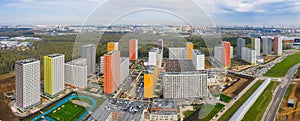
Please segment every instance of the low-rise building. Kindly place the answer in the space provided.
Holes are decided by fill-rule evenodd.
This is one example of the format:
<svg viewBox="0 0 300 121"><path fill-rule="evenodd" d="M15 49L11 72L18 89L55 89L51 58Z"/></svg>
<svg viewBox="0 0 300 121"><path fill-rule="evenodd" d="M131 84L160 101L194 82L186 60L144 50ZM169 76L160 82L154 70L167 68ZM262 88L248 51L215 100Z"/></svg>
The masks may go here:
<svg viewBox="0 0 300 121"><path fill-rule="evenodd" d="M177 121L178 119L177 110L177 106L176 101L172 100L160 99L157 99L153 100L150 110L150 120L153 121Z"/></svg>

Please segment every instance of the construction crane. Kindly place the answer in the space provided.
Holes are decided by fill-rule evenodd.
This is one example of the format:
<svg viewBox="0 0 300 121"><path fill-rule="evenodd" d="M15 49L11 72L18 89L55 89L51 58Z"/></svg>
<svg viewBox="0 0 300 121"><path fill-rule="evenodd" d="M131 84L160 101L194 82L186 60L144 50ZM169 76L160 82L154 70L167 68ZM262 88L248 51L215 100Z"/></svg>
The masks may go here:
<svg viewBox="0 0 300 121"><path fill-rule="evenodd" d="M281 114L279 115L282 116L283 116L291 114L295 112L300 111L300 108L294 110Z"/></svg>

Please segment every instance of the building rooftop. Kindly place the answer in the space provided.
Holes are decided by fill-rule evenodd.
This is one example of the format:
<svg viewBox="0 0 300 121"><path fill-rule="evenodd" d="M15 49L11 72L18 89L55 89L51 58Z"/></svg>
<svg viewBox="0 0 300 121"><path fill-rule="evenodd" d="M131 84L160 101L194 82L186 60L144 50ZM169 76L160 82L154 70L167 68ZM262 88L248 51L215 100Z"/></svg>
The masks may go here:
<svg viewBox="0 0 300 121"><path fill-rule="evenodd" d="M150 48L152 49L148 52L154 52L158 51L158 48Z"/></svg>
<svg viewBox="0 0 300 121"><path fill-rule="evenodd" d="M176 104L175 100L169 99L154 99L152 103L151 109L152 108L176 108Z"/></svg>
<svg viewBox="0 0 300 121"><path fill-rule="evenodd" d="M166 72L185 72L196 71L196 70L192 62L192 60L178 59L168 59L164 62L166 62L166 68L165 66Z"/></svg>
<svg viewBox="0 0 300 121"><path fill-rule="evenodd" d="M108 51L107 55L111 55L116 53L120 51L114 50L109 52Z"/></svg>
<svg viewBox="0 0 300 121"><path fill-rule="evenodd" d="M293 104L294 104L295 100L290 98L289 100L288 98L288 103Z"/></svg>
<svg viewBox="0 0 300 121"><path fill-rule="evenodd" d="M196 49L194 49L193 52L197 54L195 55L199 55L203 54L200 50Z"/></svg>
<svg viewBox="0 0 300 121"><path fill-rule="evenodd" d="M66 63L66 64L73 65L82 66L86 66L86 58L80 58L76 59ZM84 63L81 62L85 61L84 62Z"/></svg>
<svg viewBox="0 0 300 121"><path fill-rule="evenodd" d="M55 54L47 55L47 57L55 58L56 57L62 56L64 54L60 54L56 53Z"/></svg>
<svg viewBox="0 0 300 121"><path fill-rule="evenodd" d="M39 60L31 58L28 59L16 61L17 64L26 64L39 61Z"/></svg>
<svg viewBox="0 0 300 121"><path fill-rule="evenodd" d="M83 47L87 47L96 46L93 44L89 44L82 46Z"/></svg>
<svg viewBox="0 0 300 121"><path fill-rule="evenodd" d="M154 114L162 114L164 115L177 114L177 105L175 100L169 99L154 99L151 106L151 113Z"/></svg>

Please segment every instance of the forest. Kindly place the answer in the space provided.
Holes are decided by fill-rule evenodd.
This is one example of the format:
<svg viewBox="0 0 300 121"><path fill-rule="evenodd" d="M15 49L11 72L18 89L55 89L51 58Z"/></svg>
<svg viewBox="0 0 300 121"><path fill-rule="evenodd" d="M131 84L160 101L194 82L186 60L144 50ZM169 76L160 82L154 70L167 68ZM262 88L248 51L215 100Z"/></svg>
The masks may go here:
<svg viewBox="0 0 300 121"><path fill-rule="evenodd" d="M75 40L77 35L64 35L58 36L42 35L44 36L38 36L44 39L41 41L31 41L35 47L35 50L20 51L8 49L4 50L0 50L0 74L8 73L14 71L14 65L15 61L23 59L32 58L37 59L41 61L41 65L43 65L43 56L55 53L65 54L65 61L67 62L72 60L73 49ZM208 50L202 38L198 36L193 36L182 38L184 39L177 40L179 37L174 38L169 36L153 36L144 35L136 37L139 39L139 47L140 45L138 52L139 57L148 57L148 52L152 47L156 47L156 40L160 38L164 39L166 42L164 52L164 57L168 57L168 51L167 47L174 46L185 46L184 44L186 41L194 43L194 48L200 50L207 55L209 55ZM106 43L110 41L120 41L121 45L125 40L125 44L122 45L126 45L128 39L133 36L128 36L124 34L116 33L118 34L107 33L102 36L97 47L96 54L96 62L99 63L99 57L106 53ZM235 47L235 42L237 37L227 37L221 39L232 42ZM172 45L167 43L173 42L180 43L177 45ZM152 43L148 41L153 40ZM181 43L176 41L183 41ZM123 49L122 47L118 49Z"/></svg>

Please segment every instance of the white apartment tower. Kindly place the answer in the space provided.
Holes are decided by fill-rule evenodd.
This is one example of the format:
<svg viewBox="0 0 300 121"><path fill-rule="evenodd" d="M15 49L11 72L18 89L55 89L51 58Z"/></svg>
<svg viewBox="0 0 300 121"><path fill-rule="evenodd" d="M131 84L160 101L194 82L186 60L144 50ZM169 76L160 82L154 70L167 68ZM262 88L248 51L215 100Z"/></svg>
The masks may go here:
<svg viewBox="0 0 300 121"><path fill-rule="evenodd" d="M252 64L256 64L256 50L252 50L252 49L246 47L242 47L242 53L241 58L246 61Z"/></svg>
<svg viewBox="0 0 300 121"><path fill-rule="evenodd" d="M95 73L96 57L96 46L93 44L87 44L89 45L85 45L81 47L81 56L82 58L86 58L87 64L87 71L88 69L87 73L88 75L91 74Z"/></svg>
<svg viewBox="0 0 300 121"><path fill-rule="evenodd" d="M16 61L15 65L16 77L15 75L16 82L15 99L15 104L19 109L24 110L28 109L40 103L40 61L35 59L26 59L28 60L24 60Z"/></svg>
<svg viewBox="0 0 300 121"><path fill-rule="evenodd" d="M65 84L75 87L82 88L82 89L86 87L87 87L87 71L86 58L81 58L65 63L64 67L65 67L64 75L65 77Z"/></svg>
<svg viewBox="0 0 300 121"><path fill-rule="evenodd" d="M272 38L266 37L262 37L263 45L263 54L269 55L267 54L272 54L272 46L273 42L272 44Z"/></svg>
<svg viewBox="0 0 300 121"><path fill-rule="evenodd" d="M204 70L205 68L205 55L198 50L196 49L194 49L193 52L193 56L192 60L193 64L194 65L196 70Z"/></svg>
<svg viewBox="0 0 300 121"><path fill-rule="evenodd" d="M254 49L256 52L256 56L260 56L261 54L261 42L260 38L255 38L254 41L253 45L254 43Z"/></svg>
<svg viewBox="0 0 300 121"><path fill-rule="evenodd" d="M149 51L148 55L149 53L148 64L149 62L148 66L149 65L155 66L157 64L158 56L158 50L159 52L158 48L153 48Z"/></svg>
<svg viewBox="0 0 300 121"><path fill-rule="evenodd" d="M185 48L169 48L169 59L185 59L186 57L184 56L186 56L185 52Z"/></svg>
<svg viewBox="0 0 300 121"><path fill-rule="evenodd" d="M242 56L242 47L245 47L245 39L241 38L238 38L237 41L237 56L240 57Z"/></svg>

